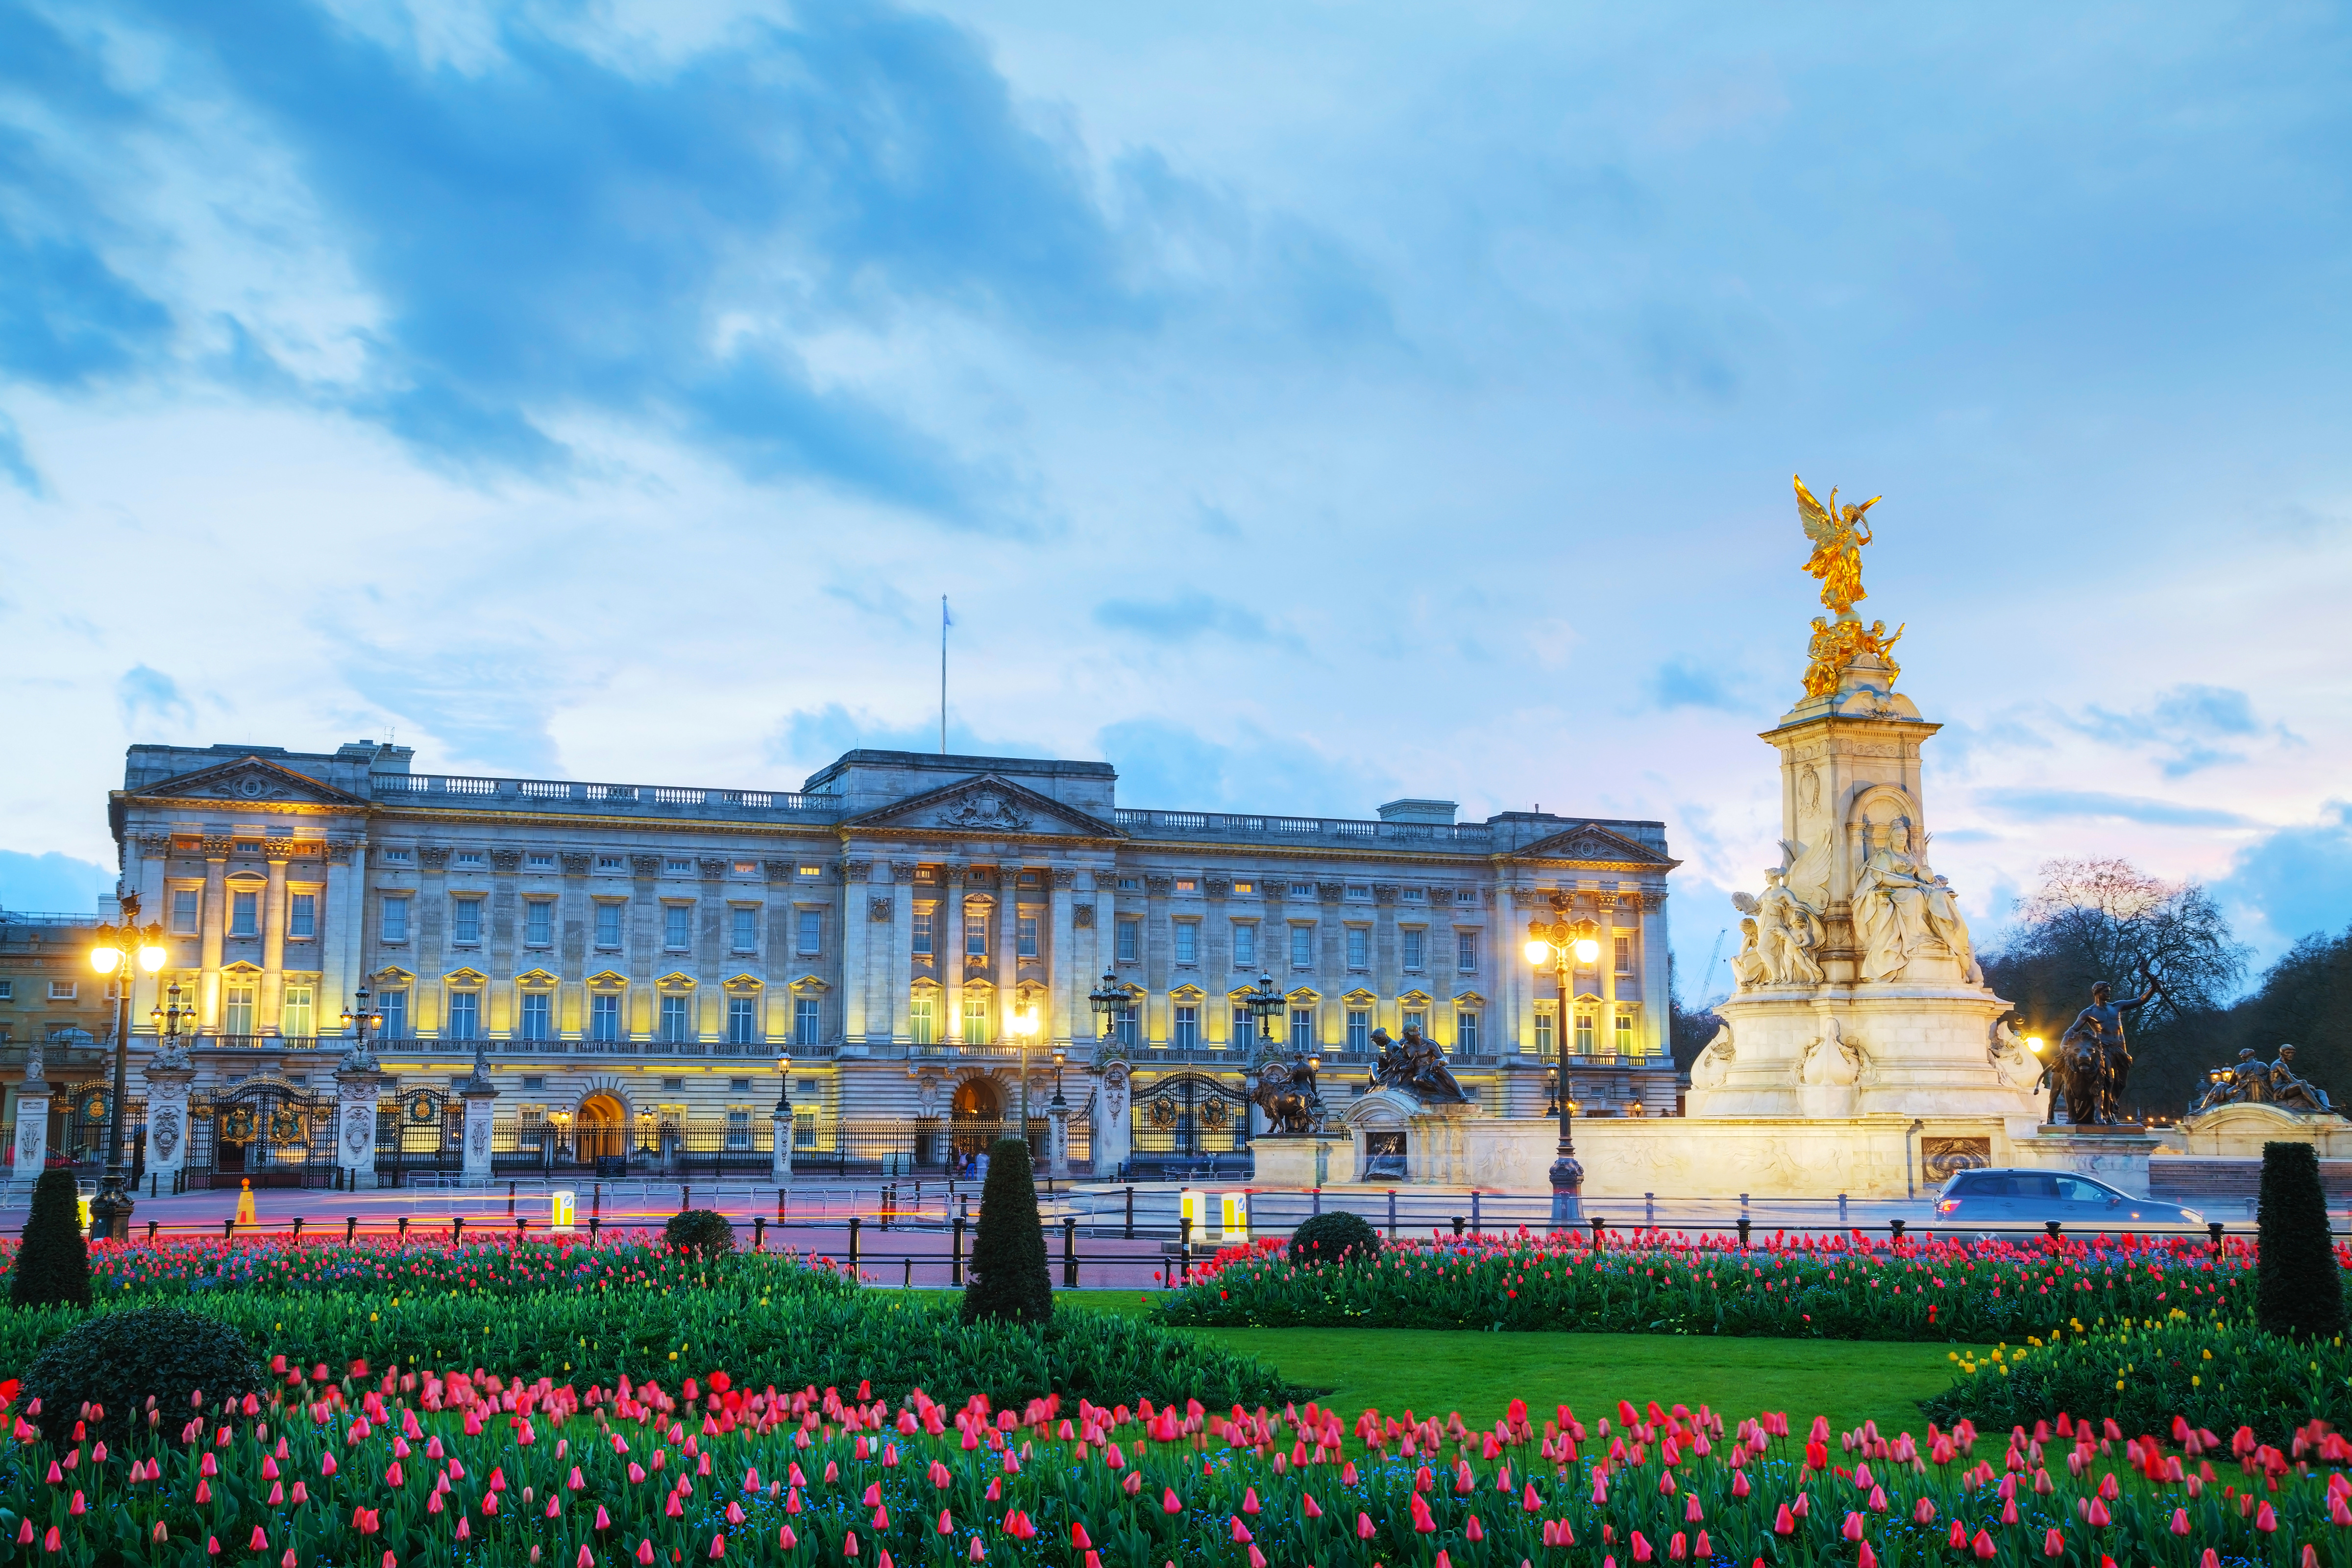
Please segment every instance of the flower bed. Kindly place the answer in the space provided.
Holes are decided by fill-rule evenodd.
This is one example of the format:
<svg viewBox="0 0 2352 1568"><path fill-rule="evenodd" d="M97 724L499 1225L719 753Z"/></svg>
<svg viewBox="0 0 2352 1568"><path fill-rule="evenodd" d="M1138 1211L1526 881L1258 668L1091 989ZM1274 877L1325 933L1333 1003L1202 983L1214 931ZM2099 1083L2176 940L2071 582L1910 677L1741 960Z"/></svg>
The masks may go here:
<svg viewBox="0 0 2352 1568"><path fill-rule="evenodd" d="M1263 1363L1150 1323L1101 1314L1063 1313L1040 1329L961 1322L953 1308L859 1289L829 1268L775 1253L737 1256L708 1280L642 1236L587 1243L409 1244L406 1247L272 1245L215 1258L220 1243L173 1244L157 1261L126 1258L142 1247L93 1248L122 1277L160 1279L159 1286L110 1293L95 1310L160 1301L188 1307L236 1327L264 1356L283 1353L300 1364L499 1365L513 1375L611 1384L622 1377L674 1379L680 1365L719 1364L787 1385L873 1383L895 1399L919 1384L958 1399L977 1393L1001 1402L1056 1391L1101 1398L1171 1389L1247 1403L1286 1397L1292 1389ZM0 1366L20 1368L88 1313L49 1309L0 1314ZM190 1289L189 1279L216 1278L225 1264L227 1284ZM394 1271L391 1283L372 1277L377 1268Z"/></svg>
<svg viewBox="0 0 2352 1568"><path fill-rule="evenodd" d="M1714 1413L1624 1406L1590 1430L1563 1406L1537 1428L1523 1405L1494 1427L1305 1408L1213 1413L1199 1405L955 1402L739 1386L729 1375L588 1387L541 1378L281 1364L282 1383L233 1407L152 1412L146 1431L110 1452L76 1435L73 1412L40 1412L48 1442L20 1418L0 1463L0 1543L18 1562L404 1564L467 1562L593 1568L736 1560L875 1568L987 1562L1150 1568L1162 1564L1485 1564L1678 1562L2004 1564L2215 1568L2220 1560L2315 1566L2352 1547L2352 1483L2332 1467L2350 1453L2330 1435L2303 1433L2290 1456L2239 1435L2234 1471L2205 1456L2211 1435L2177 1427L2179 1448L2087 1425L1981 1446L1967 1424L1920 1444L1866 1429L1834 1439L1821 1422L1801 1441L1781 1416L1728 1424Z"/></svg>
<svg viewBox="0 0 2352 1568"><path fill-rule="evenodd" d="M668 1289L696 1284L707 1266L642 1232L615 1233L593 1243L585 1237L519 1237L497 1232L456 1244L420 1233L410 1239L375 1234L348 1244L328 1235L299 1241L277 1233L231 1242L218 1237L95 1243L88 1249L94 1296L157 1299L215 1289L248 1289L285 1292L338 1294L353 1292L533 1294L557 1290L651 1285ZM832 1266L804 1268L794 1253L783 1251L740 1255L730 1266L770 1269L774 1277L814 1280ZM0 1247L0 1268L14 1268L15 1244Z"/></svg>
<svg viewBox="0 0 2352 1568"><path fill-rule="evenodd" d="M2227 1430L2242 1423L2264 1441L2284 1445L2296 1426L2315 1416L2334 1425L2352 1421L2352 1352L2340 1337L2311 1344L2263 1332L2250 1323L2200 1322L2178 1312L2156 1322L2130 1323L2031 1338L2022 1347L2000 1346L1988 1352L1955 1352L1956 1385L1925 1405L1930 1415L1948 1421L1967 1417L1985 1426L2032 1424L2061 1411L2114 1419L2132 1429L2161 1428L2179 1416L2196 1426Z"/></svg>
<svg viewBox="0 0 2352 1568"><path fill-rule="evenodd" d="M1222 1251L1159 1309L1165 1321L1186 1325L1544 1329L1979 1342L2021 1338L2082 1320L2155 1318L2177 1307L2236 1320L2250 1310L2254 1267L2251 1243L2232 1238L2218 1253L2204 1240L2130 1237L1961 1243L1774 1234L1744 1247L1731 1236L1694 1237L1647 1231L1597 1246L1582 1232L1518 1234L1388 1244L1376 1262L1292 1265L1273 1242Z"/></svg>

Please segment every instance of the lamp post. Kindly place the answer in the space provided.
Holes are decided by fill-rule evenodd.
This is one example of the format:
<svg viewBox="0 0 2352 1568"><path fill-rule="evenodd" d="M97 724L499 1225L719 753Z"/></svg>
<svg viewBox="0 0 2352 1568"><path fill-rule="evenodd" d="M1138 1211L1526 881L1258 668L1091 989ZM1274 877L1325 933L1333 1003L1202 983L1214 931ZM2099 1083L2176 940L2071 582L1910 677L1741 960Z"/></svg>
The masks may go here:
<svg viewBox="0 0 2352 1568"><path fill-rule="evenodd" d="M1036 1010L1033 1008L1013 1017L1010 1026L1019 1043L1020 1107L1021 1136L1025 1144L1029 1135L1030 1120L1029 1080L1026 1068L1028 1049L1040 1026Z"/></svg>
<svg viewBox="0 0 2352 1568"><path fill-rule="evenodd" d="M1567 1073L1569 1032L1572 1020L1573 965L1597 962L1601 947L1587 925L1569 920L1569 895L1556 891L1552 896L1556 920L1531 921L1524 955L1538 970L1549 963L1554 969L1558 995L1555 1032L1556 1082L1552 1098L1560 1125L1555 1160L1549 1172L1553 1192L1552 1224L1561 1226L1578 1222L1583 1169L1573 1150L1572 1121L1575 1105Z"/></svg>
<svg viewBox="0 0 2352 1568"><path fill-rule="evenodd" d="M1258 985L1244 994L1244 1002L1255 1026L1257 1039L1261 1046L1272 1043L1271 1020L1285 1008L1288 997L1275 985L1270 973L1262 972ZM1255 1064L1245 1060L1242 1065L1244 1099L1250 1099L1250 1072ZM1244 1126L1249 1113L1245 1112Z"/></svg>
<svg viewBox="0 0 2352 1568"><path fill-rule="evenodd" d="M790 1098L791 1056L786 1052L779 1056L780 1096L772 1116L773 1137L772 1151L772 1176L780 1187L788 1185L792 1176L793 1150L794 1119Z"/></svg>
<svg viewBox="0 0 2352 1568"><path fill-rule="evenodd" d="M136 894L126 892L120 897L120 923L98 927L89 956L93 969L101 975L118 976L115 1017L115 1061L109 1118L108 1157L99 1194L91 1201L89 1239L127 1240L133 1203L128 1192L124 1155L123 1115L127 1089L129 1020L132 988L138 973L153 973L161 969L168 957L162 923L136 924L141 903Z"/></svg>
<svg viewBox="0 0 2352 1568"><path fill-rule="evenodd" d="M1063 1095L1062 1070L1066 1058L1066 1048L1057 1043L1053 1049L1055 1074L1053 1098L1049 1107L1049 1116L1051 1120L1049 1180L1070 1180L1067 1131L1070 1110Z"/></svg>
<svg viewBox="0 0 2352 1568"><path fill-rule="evenodd" d="M183 987L174 980L166 988L163 1003L151 1011L151 1019L154 1025L161 1042L159 1048L167 1048L175 1044L184 1020L193 1019L196 1011L193 1006L182 1007Z"/></svg>

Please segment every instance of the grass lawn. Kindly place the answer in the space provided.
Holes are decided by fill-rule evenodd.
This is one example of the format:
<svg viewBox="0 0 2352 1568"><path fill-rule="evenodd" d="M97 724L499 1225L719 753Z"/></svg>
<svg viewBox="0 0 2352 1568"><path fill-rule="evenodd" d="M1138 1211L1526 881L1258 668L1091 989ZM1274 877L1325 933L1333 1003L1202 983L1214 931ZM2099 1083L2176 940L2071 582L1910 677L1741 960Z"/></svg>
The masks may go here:
<svg viewBox="0 0 2352 1568"><path fill-rule="evenodd" d="M1559 1404L1570 1404L1589 1426L1618 1402L1708 1405L1732 1423L1767 1409L1786 1412L1794 1426L1822 1414L1838 1431L1874 1418L1885 1433L1907 1429L1924 1437L1926 1420L1916 1401L1944 1391L1951 1382L1950 1345L1627 1334L1507 1333L1439 1330L1182 1329L1261 1358L1297 1383L1331 1392L1324 1399L1349 1418L1368 1405L1389 1414L1444 1415L1458 1410L1472 1426L1492 1426L1514 1397L1525 1398L1538 1423ZM1149 1310L1138 1292L1056 1292L1059 1308L1141 1315Z"/></svg>

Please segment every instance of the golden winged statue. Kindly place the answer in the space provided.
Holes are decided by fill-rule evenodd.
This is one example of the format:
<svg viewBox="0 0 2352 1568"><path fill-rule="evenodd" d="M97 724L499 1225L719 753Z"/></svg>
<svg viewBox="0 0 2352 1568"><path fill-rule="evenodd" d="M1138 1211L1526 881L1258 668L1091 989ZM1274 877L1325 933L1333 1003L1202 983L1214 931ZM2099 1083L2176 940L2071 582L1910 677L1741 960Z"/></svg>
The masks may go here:
<svg viewBox="0 0 2352 1568"><path fill-rule="evenodd" d="M1882 497L1839 508L1834 486L1827 505L1815 499L1800 478L1792 476L1801 520L1814 550L1803 569L1822 582L1821 602L1841 620L1851 616L1853 605L1866 596L1861 583L1861 547L1871 542L1873 536L1864 516Z"/></svg>

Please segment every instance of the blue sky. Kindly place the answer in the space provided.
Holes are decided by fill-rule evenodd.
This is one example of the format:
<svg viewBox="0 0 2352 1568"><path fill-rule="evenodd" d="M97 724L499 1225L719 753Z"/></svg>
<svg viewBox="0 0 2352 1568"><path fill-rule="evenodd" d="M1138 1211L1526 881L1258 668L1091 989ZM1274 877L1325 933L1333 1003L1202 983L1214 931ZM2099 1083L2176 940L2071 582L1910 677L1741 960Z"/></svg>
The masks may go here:
<svg viewBox="0 0 2352 1568"><path fill-rule="evenodd" d="M935 737L937 598L956 602L951 742L1116 761L1129 804L1361 815L1398 793L1664 820L1687 863L1671 918L1692 969L1773 851L1777 784L1762 731L1795 697L1811 598L1787 477L1884 494L1865 610L1906 624L1904 689L1940 721L1926 787L1937 861L1989 925L2052 855L2112 853L2215 885L2258 951L2352 921L2351 694L2352 424L2352 27L2340 7L1452 5L0 5L0 661L16 763L0 777L0 904L86 903L110 863L101 799L132 739L313 747L394 731L429 769L790 786L843 747Z"/></svg>

